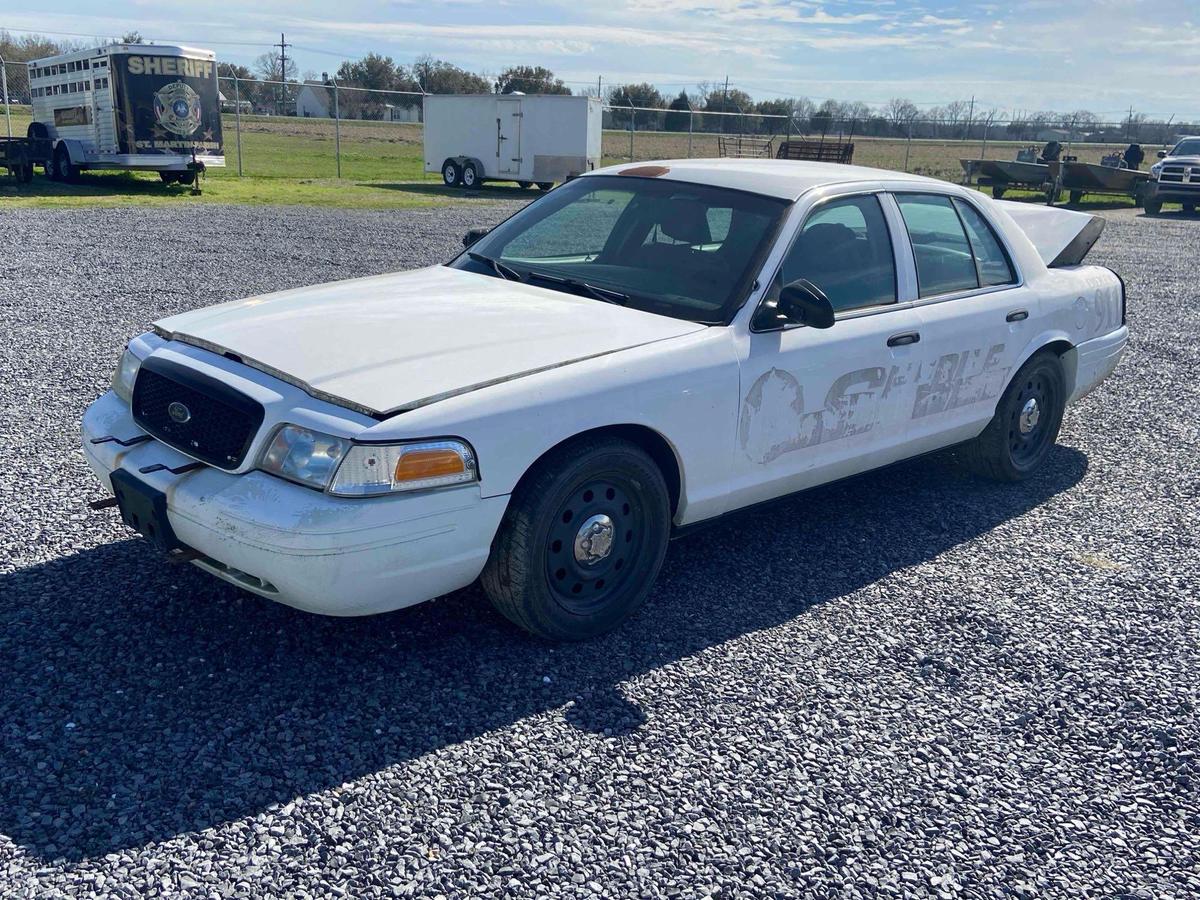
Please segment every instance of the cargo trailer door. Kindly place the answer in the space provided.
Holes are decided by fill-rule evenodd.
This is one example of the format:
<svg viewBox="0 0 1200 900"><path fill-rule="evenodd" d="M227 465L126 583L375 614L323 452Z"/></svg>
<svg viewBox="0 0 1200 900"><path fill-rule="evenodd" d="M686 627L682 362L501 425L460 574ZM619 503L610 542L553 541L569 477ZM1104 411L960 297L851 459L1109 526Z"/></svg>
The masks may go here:
<svg viewBox="0 0 1200 900"><path fill-rule="evenodd" d="M497 100L497 174L515 176L519 174L521 163L521 140L522 104L519 98L503 98Z"/></svg>

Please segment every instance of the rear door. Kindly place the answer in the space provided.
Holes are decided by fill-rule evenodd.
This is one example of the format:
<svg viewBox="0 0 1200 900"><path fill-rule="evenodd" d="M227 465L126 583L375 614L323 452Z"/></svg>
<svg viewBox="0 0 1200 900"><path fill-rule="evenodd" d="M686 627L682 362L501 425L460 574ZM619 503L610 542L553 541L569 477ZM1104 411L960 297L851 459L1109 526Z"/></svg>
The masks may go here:
<svg viewBox="0 0 1200 900"><path fill-rule="evenodd" d="M897 192L894 197L904 224L916 272L920 359L911 411L910 436L914 453L972 438L988 423L1037 322L1037 298L1023 283L997 228L991 225L981 207L967 199L934 192Z"/></svg>
<svg viewBox="0 0 1200 900"><path fill-rule="evenodd" d="M497 100L497 163L496 170L498 174L515 176L519 173L521 162L521 127L522 117L521 100L517 98L510 99L506 98Z"/></svg>

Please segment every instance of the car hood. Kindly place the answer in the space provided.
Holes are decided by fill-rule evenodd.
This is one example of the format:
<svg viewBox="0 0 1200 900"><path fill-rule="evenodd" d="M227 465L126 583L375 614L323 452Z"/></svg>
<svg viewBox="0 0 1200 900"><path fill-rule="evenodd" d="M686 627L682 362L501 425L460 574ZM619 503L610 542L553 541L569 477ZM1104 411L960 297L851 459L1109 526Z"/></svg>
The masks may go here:
<svg viewBox="0 0 1200 900"><path fill-rule="evenodd" d="M1194 155L1189 155L1185 156L1169 156L1157 161L1157 163L1168 164L1200 165L1200 156Z"/></svg>
<svg viewBox="0 0 1200 900"><path fill-rule="evenodd" d="M242 362L297 385L314 396L376 416L390 415L490 385L574 362L702 330L706 326L626 308L588 298L440 266L402 273L337 282L249 298L166 318L154 324L160 336L240 358Z"/></svg>

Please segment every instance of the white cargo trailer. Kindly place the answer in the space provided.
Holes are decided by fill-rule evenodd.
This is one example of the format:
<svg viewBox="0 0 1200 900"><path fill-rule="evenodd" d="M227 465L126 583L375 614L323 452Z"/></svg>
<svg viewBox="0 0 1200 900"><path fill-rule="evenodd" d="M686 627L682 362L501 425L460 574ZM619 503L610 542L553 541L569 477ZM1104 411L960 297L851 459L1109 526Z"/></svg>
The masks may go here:
<svg viewBox="0 0 1200 900"><path fill-rule="evenodd" d="M523 188L534 184L547 191L556 183L600 166L603 104L599 98L562 95L486 94L482 95L428 95L424 97L424 171L440 174L447 185L475 188L485 181L517 181Z"/></svg>
<svg viewBox="0 0 1200 900"><path fill-rule="evenodd" d="M81 169L134 169L159 171L164 181L190 183L204 167L224 165L216 57L211 50L152 44L115 44L61 54L28 62L33 118L28 130L29 138L52 142L46 169L50 177L72 181Z"/></svg>

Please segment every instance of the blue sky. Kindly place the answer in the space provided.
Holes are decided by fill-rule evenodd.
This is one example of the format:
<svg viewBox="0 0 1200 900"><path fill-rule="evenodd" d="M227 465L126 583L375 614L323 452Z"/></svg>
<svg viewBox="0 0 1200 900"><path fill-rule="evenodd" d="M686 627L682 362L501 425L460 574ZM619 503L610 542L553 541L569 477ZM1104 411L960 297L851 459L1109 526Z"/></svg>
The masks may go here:
<svg viewBox="0 0 1200 900"><path fill-rule="evenodd" d="M578 89L602 75L606 84L648 80L668 91L725 78L758 99L796 95L878 103L902 95L925 107L975 95L979 107L1007 110L1090 109L1106 119L1120 119L1128 106L1159 117L1200 118L1200 0L1150 3L1139 0L1041 0L1012 4L951 0L907 4L890 0L624 0L532 2L525 0L342 0L317 3L303 0L209 0L187 3L153 0L55 0L38 4L22 0L0 0L0 28L112 36L135 28L148 38L212 47L221 59L249 64L285 31L302 72L332 70L340 60L376 50L405 63L425 53L492 75L511 63L543 63Z"/></svg>

